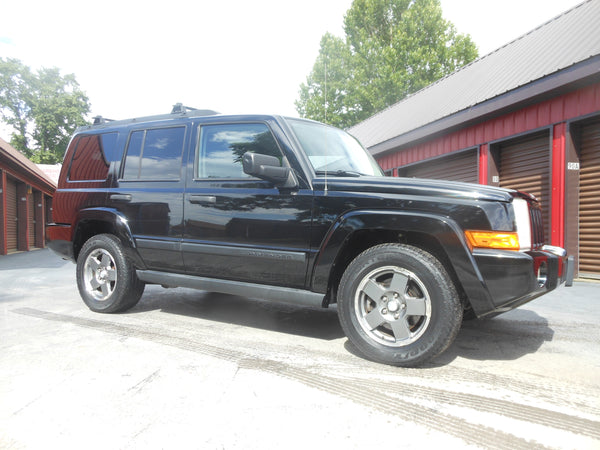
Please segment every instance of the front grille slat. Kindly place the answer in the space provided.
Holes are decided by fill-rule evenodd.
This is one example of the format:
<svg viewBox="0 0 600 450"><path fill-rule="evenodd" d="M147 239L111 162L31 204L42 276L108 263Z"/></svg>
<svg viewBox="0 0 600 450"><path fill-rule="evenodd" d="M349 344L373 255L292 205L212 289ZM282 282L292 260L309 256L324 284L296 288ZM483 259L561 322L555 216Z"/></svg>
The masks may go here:
<svg viewBox="0 0 600 450"><path fill-rule="evenodd" d="M545 244L544 227L542 212L539 206L533 202L529 202L529 213L530 217L531 227L532 249L536 249L541 247Z"/></svg>

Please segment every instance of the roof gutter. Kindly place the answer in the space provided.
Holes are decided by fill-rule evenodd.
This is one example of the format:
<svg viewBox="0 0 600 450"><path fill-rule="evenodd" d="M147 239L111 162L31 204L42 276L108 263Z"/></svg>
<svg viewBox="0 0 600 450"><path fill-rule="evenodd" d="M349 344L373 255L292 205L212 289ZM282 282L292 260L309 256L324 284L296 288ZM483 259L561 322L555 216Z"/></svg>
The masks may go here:
<svg viewBox="0 0 600 450"><path fill-rule="evenodd" d="M26 179L29 179L29 184L37 184L39 188L48 193L53 194L57 187L52 180L48 179L43 172L35 170L27 165L1 146L0 147L0 162L3 158L6 166L6 167L10 167L15 173ZM29 162L33 165L35 163Z"/></svg>

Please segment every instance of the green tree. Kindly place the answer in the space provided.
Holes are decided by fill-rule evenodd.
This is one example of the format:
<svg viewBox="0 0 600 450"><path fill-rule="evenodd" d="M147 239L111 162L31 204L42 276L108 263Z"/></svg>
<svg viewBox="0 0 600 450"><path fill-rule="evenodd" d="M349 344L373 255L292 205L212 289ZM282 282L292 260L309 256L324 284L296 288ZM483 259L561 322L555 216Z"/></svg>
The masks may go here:
<svg viewBox="0 0 600 450"><path fill-rule="evenodd" d="M28 147L27 132L28 117L30 116L30 108L31 100L29 97L30 91L29 86L32 84L33 76L29 68L23 65L19 60L13 59L6 59L0 58L0 116L5 123L13 128L14 131L12 135L11 144L20 151L26 153L25 151Z"/></svg>
<svg viewBox="0 0 600 450"><path fill-rule="evenodd" d="M4 122L12 128L11 144L34 162L43 163L54 163L61 162L71 135L76 128L86 123L85 117L90 111L89 100L79 86L73 74L62 76L57 68L43 68L35 72L18 60L0 58L0 116Z"/></svg>
<svg viewBox="0 0 600 450"><path fill-rule="evenodd" d="M453 24L443 19L439 0L354 0L344 19L345 40L327 34L322 38L320 51L312 71L300 88L300 97L296 104L297 111L301 116L323 121L339 126L348 127L395 103L477 58L477 48L469 36L458 33ZM325 86L322 65L323 60L331 61L338 70L332 74L336 84L332 86L328 76L325 103ZM324 45L324 40L335 41L336 45Z"/></svg>
<svg viewBox="0 0 600 450"><path fill-rule="evenodd" d="M352 120L353 110L347 107L346 100L348 85L347 77L351 70L351 52L344 40L327 32L321 39L319 54L310 75L308 76L306 84L302 84L300 91L300 98L295 102L297 110L301 116L338 126L342 126L347 122Z"/></svg>

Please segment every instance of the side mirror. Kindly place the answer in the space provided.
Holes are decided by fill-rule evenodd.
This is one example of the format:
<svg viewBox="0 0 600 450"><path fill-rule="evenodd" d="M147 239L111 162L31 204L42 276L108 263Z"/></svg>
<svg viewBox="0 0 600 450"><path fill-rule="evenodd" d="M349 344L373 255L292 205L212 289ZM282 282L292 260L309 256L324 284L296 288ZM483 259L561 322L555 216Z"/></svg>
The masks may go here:
<svg viewBox="0 0 600 450"><path fill-rule="evenodd" d="M282 167L278 158L268 155L259 154L250 152L246 152L242 157L242 161L244 173L269 181L281 188L288 188L292 189L298 187L298 182L293 170L287 167Z"/></svg>

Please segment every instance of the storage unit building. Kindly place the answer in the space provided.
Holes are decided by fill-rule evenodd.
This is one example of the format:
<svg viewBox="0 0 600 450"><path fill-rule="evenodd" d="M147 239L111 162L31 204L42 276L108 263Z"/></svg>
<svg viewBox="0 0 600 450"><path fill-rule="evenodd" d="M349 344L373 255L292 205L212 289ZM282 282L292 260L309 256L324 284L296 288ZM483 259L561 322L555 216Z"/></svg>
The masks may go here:
<svg viewBox="0 0 600 450"><path fill-rule="evenodd" d="M0 139L0 255L21 251L27 251L32 249L45 247L45 224L50 220L51 203L56 187L55 183L51 180L34 164L4 140Z"/></svg>
<svg viewBox="0 0 600 450"><path fill-rule="evenodd" d="M578 275L600 278L600 37L596 24L600 23L600 0L588 0L528 33L351 128L350 132L368 148L389 176L425 177L474 182L518 189L532 193L542 201L547 243L563 247L576 257Z"/></svg>

